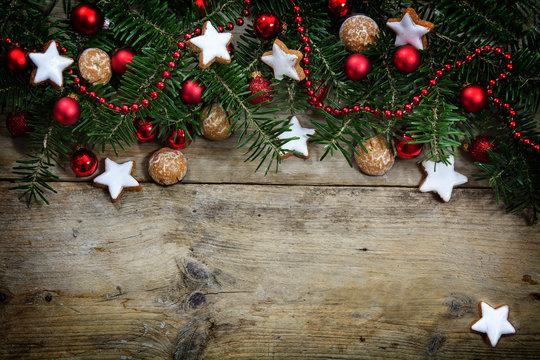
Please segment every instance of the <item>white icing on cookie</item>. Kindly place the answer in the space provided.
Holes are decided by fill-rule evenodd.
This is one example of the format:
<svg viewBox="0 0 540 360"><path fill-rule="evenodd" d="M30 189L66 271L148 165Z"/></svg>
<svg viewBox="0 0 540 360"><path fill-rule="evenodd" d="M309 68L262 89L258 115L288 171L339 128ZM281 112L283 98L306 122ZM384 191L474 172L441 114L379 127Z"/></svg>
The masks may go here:
<svg viewBox="0 0 540 360"><path fill-rule="evenodd" d="M274 77L279 80L283 80L284 75L289 77L295 80L301 80L299 75L297 69L299 58L297 55L288 53L284 50L282 48L280 45L285 46L281 41L277 40L273 43L272 53L267 55L262 56L261 60L266 64L273 68L274 72Z"/></svg>
<svg viewBox="0 0 540 360"><path fill-rule="evenodd" d="M208 20L204 25L203 35L192 38L189 42L199 48L202 54L202 62L201 66L207 66L216 59L220 59L223 61L230 61L231 59L227 46L232 38L232 33L219 33Z"/></svg>
<svg viewBox="0 0 540 360"><path fill-rule="evenodd" d="M405 13L401 20L402 21L387 22L387 26L391 28L396 34L395 46L400 46L409 44L421 50L424 48L423 43L422 37L429 33L430 29L424 26L416 24L411 17L409 13Z"/></svg>
<svg viewBox="0 0 540 360"><path fill-rule="evenodd" d="M48 80L55 84L56 86L61 87L63 84L63 76L62 72L73 63L73 59L63 56L58 53L57 45L55 41L50 41L44 53L29 53L29 57L36 67L32 77L31 82L36 85Z"/></svg>
<svg viewBox="0 0 540 360"><path fill-rule="evenodd" d="M508 320L509 309L508 305L504 305L497 308L494 308L485 302L481 302L481 312L482 318L476 322L471 327L471 329L477 332L486 333L493 348L496 346L502 334L515 334L515 329Z"/></svg>
<svg viewBox="0 0 540 360"><path fill-rule="evenodd" d="M140 186L138 182L131 176L134 164L134 161L130 161L120 164L113 161L106 157L105 162L105 172L98 176L93 180L97 185L107 186L112 200L116 200L121 194L123 189L131 187L131 188Z"/></svg>
<svg viewBox="0 0 540 360"><path fill-rule="evenodd" d="M295 151L304 157L309 157L309 151L307 143L309 139L308 135L315 135L315 129L311 129L303 128L300 123L296 116L293 116L288 124L291 124L290 129L278 135L278 139L282 140L294 137L298 137L298 139L291 140L284 144L282 148L282 156L288 152Z"/></svg>
<svg viewBox="0 0 540 360"><path fill-rule="evenodd" d="M437 192L442 199L446 202L450 200L453 188L455 186L463 184L468 181L467 177L459 173L454 171L454 157L450 156L448 160L450 164L446 165L441 162L436 163L432 161L426 161L422 162L422 165L426 171L427 175L419 189L422 192L427 192L432 191Z"/></svg>

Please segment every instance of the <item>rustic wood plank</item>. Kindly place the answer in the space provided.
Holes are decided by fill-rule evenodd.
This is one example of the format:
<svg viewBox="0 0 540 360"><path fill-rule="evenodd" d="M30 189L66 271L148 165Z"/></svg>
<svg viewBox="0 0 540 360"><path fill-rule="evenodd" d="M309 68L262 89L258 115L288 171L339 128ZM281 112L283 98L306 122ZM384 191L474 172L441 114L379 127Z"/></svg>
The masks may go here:
<svg viewBox="0 0 540 360"><path fill-rule="evenodd" d="M281 164L277 173L273 169L266 177L263 170L255 172L258 163L245 163L244 149L237 149L238 139L234 134L231 138L216 143L200 137L187 149L183 150L188 159L189 169L184 181L188 183L238 183L261 184L292 184L347 185L418 186L424 174L414 160L398 159L392 169L385 176L367 176L360 172L356 166L350 167L340 152L319 161L324 152L322 145L311 144L311 158L306 160L293 157L287 159ZM135 160L137 166L135 177L142 181L151 181L147 171L148 161L151 154L162 146L158 143L138 144L120 153L118 157L111 151L96 154L102 159L108 156L119 162ZM24 159L25 147L25 139L15 139L10 137L6 129L0 127L0 140L3 150L0 154L0 179L13 179L12 168L17 160ZM461 156L456 163L456 170L469 177L467 186L488 187L487 182L475 180L471 175L479 172L466 153L462 152ZM72 172L67 161L63 161L53 171L61 180L80 181Z"/></svg>
<svg viewBox="0 0 540 360"><path fill-rule="evenodd" d="M8 191L9 183L0 181L0 316L0 358L63 358L94 359L164 358L185 359L201 357L209 359L256 358L421 358L436 355L440 358L537 358L540 350L540 277L539 226L528 227L520 217L503 213L487 189L457 189L451 203L441 204L431 195L404 188L299 186L215 185L182 184L166 188L146 183L141 192L126 193L119 203L111 204L105 191L85 184L57 183L59 194L50 206L38 205L29 210ZM515 336L504 337L494 350L468 328L478 317L477 304L481 299L495 305L510 304L510 320L518 330Z"/></svg>

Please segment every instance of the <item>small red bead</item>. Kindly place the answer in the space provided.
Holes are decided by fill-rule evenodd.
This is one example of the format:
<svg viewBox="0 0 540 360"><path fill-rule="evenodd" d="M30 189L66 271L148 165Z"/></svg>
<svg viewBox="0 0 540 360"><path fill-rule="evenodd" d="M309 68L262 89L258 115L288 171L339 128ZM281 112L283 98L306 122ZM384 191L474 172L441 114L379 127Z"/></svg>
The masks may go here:
<svg viewBox="0 0 540 360"><path fill-rule="evenodd" d="M187 33L184 35L184 39L187 41L191 39L192 38L192 34Z"/></svg>
<svg viewBox="0 0 540 360"><path fill-rule="evenodd" d="M358 105L354 105L352 109L353 112L359 112L360 110L360 106Z"/></svg>
<svg viewBox="0 0 540 360"><path fill-rule="evenodd" d="M201 34L201 30L200 28L196 28L194 31L194 35L198 36L199 35Z"/></svg>
<svg viewBox="0 0 540 360"><path fill-rule="evenodd" d="M475 54L480 55L482 53L482 49L478 48L477 48L474 50Z"/></svg>
<svg viewBox="0 0 540 360"><path fill-rule="evenodd" d="M218 27L218 31L221 32L225 31L224 30L224 27L220 25Z"/></svg>
<svg viewBox="0 0 540 360"><path fill-rule="evenodd" d="M509 113L510 117L513 117L511 118L515 117L516 113L514 110L511 110Z"/></svg>
<svg viewBox="0 0 540 360"><path fill-rule="evenodd" d="M322 108L323 107L323 103L322 102L318 102L316 105L317 108Z"/></svg>
<svg viewBox="0 0 540 360"><path fill-rule="evenodd" d="M110 103L107 105L109 107L107 108L114 109L115 105L114 107L114 104Z"/></svg>
<svg viewBox="0 0 540 360"><path fill-rule="evenodd" d="M462 64L462 62L460 61L456 61L455 67L456 65L457 68L461 68Z"/></svg>
<svg viewBox="0 0 540 360"><path fill-rule="evenodd" d="M175 51L173 54L173 56L175 59L179 59L181 57L181 53L179 51Z"/></svg>
<svg viewBox="0 0 540 360"><path fill-rule="evenodd" d="M433 79L429 81L429 86L431 87L436 86L437 82L435 79Z"/></svg>
<svg viewBox="0 0 540 360"><path fill-rule="evenodd" d="M485 45L483 48L484 51L491 51L492 49L490 45Z"/></svg>
<svg viewBox="0 0 540 360"><path fill-rule="evenodd" d="M309 37L305 36L302 37L302 42L307 43L309 42Z"/></svg>
<svg viewBox="0 0 540 360"><path fill-rule="evenodd" d="M540 151L540 145L536 144L538 145L535 145L533 146L536 151Z"/></svg>
<svg viewBox="0 0 540 360"><path fill-rule="evenodd" d="M395 114L396 118L402 118L403 114L403 111L401 110L397 110Z"/></svg>
<svg viewBox="0 0 540 360"><path fill-rule="evenodd" d="M149 106L150 102L148 99L144 99L141 101L141 105L146 108L147 107Z"/></svg>
<svg viewBox="0 0 540 360"><path fill-rule="evenodd" d="M154 98L154 100L158 98L158 92L156 91L152 91L149 95L153 100Z"/></svg>
<svg viewBox="0 0 540 360"><path fill-rule="evenodd" d="M494 51L498 54L502 54L502 49L499 47L495 48Z"/></svg>
<svg viewBox="0 0 540 360"><path fill-rule="evenodd" d="M488 95L488 96L492 96L493 94L493 90L491 89L487 89L487 91L486 91Z"/></svg>
<svg viewBox="0 0 540 360"><path fill-rule="evenodd" d="M363 108L365 112L371 112L371 108L368 106L364 106L364 108Z"/></svg>
<svg viewBox="0 0 540 360"><path fill-rule="evenodd" d="M69 74L73 75L73 69L70 69L69 72Z"/></svg>
<svg viewBox="0 0 540 360"><path fill-rule="evenodd" d="M404 107L405 111L407 112L411 112L413 107L412 106L411 104L406 104Z"/></svg>
<svg viewBox="0 0 540 360"><path fill-rule="evenodd" d="M438 78L442 76L443 76L443 71L441 70L437 70L435 74L437 78Z"/></svg>
<svg viewBox="0 0 540 360"><path fill-rule="evenodd" d="M169 61L168 63L168 67L172 69L174 69L176 67L176 63L173 61Z"/></svg>
<svg viewBox="0 0 540 360"><path fill-rule="evenodd" d="M67 49L64 47L62 47L61 50L63 52L67 52Z"/></svg>
<svg viewBox="0 0 540 360"><path fill-rule="evenodd" d="M511 64L507 64L506 68L508 68L506 69L510 71L513 70L513 65Z"/></svg>
<svg viewBox="0 0 540 360"><path fill-rule="evenodd" d="M163 71L162 76L163 79L169 79L171 75L169 71Z"/></svg>
<svg viewBox="0 0 540 360"><path fill-rule="evenodd" d="M521 133L519 132L515 132L514 135L515 138L520 139L521 139Z"/></svg>
<svg viewBox="0 0 540 360"><path fill-rule="evenodd" d="M79 84L80 83L80 79L77 77L73 79L73 83L75 84Z"/></svg>
<svg viewBox="0 0 540 360"><path fill-rule="evenodd" d="M96 97L96 93L94 91L90 91L92 92L89 92L89 96L95 98Z"/></svg>
<svg viewBox="0 0 540 360"><path fill-rule="evenodd" d="M238 18L240 19L237 19L236 23L238 26L242 26L244 24L244 20L242 18Z"/></svg>
<svg viewBox="0 0 540 360"><path fill-rule="evenodd" d="M234 24L231 22L229 22L226 27L227 30L232 30L234 28Z"/></svg>
<svg viewBox="0 0 540 360"><path fill-rule="evenodd" d="M496 84L496 80L493 80L493 79L489 81L489 85L491 86L495 86Z"/></svg>
<svg viewBox="0 0 540 360"><path fill-rule="evenodd" d="M308 57L304 57L302 60L302 62L304 65L308 65L310 63L310 59Z"/></svg>
<svg viewBox="0 0 540 360"><path fill-rule="evenodd" d="M445 70L448 71L450 71L452 69L452 65L448 64L445 65Z"/></svg>
<svg viewBox="0 0 540 360"><path fill-rule="evenodd" d="M341 113L339 109L334 109L333 112L333 114L335 117L340 116Z"/></svg>
<svg viewBox="0 0 540 360"><path fill-rule="evenodd" d="M305 80L304 86L307 90L308 89L312 87L312 81L308 80L306 82Z"/></svg>
<svg viewBox="0 0 540 360"><path fill-rule="evenodd" d="M341 111L343 115L348 115L350 111L348 108L344 107Z"/></svg>
<svg viewBox="0 0 540 360"><path fill-rule="evenodd" d="M380 116L380 114L378 110L376 109L375 108L372 112L372 114L376 116Z"/></svg>
<svg viewBox="0 0 540 360"><path fill-rule="evenodd" d="M310 53L311 51L311 47L307 45L305 46L304 46L303 50L305 54Z"/></svg>
<svg viewBox="0 0 540 360"><path fill-rule="evenodd" d="M509 109L510 111L510 104L506 103L504 105L503 103L503 108L508 111Z"/></svg>
<svg viewBox="0 0 540 360"><path fill-rule="evenodd" d="M139 106L137 104L133 104L131 107L131 111L134 112L138 112L139 110Z"/></svg>
<svg viewBox="0 0 540 360"><path fill-rule="evenodd" d="M421 92L421 96L422 96L424 97L428 95L429 91L427 89L423 89Z"/></svg>
<svg viewBox="0 0 540 360"><path fill-rule="evenodd" d="M298 14L300 13L300 7L298 6L294 6L293 9L293 13Z"/></svg>
<svg viewBox="0 0 540 360"><path fill-rule="evenodd" d="M163 90L165 86L165 83L161 81L159 81L156 85L158 89Z"/></svg>
<svg viewBox="0 0 540 360"><path fill-rule="evenodd" d="M302 17L298 16L296 16L294 20L295 23L298 24L302 23L303 20Z"/></svg>
<svg viewBox="0 0 540 360"><path fill-rule="evenodd" d="M309 96L307 97L313 97L315 93L314 90L310 90L305 93Z"/></svg>
<svg viewBox="0 0 540 360"><path fill-rule="evenodd" d="M86 86L82 85L79 87L79 89L81 93L85 93L87 91Z"/></svg>
<svg viewBox="0 0 540 360"><path fill-rule="evenodd" d="M317 97L314 96L309 99L309 103L314 105L315 104L316 104L318 100Z"/></svg>
<svg viewBox="0 0 540 360"><path fill-rule="evenodd" d="M415 105L419 104L420 100L420 97L416 96L414 97L413 97L412 101Z"/></svg>
<svg viewBox="0 0 540 360"><path fill-rule="evenodd" d="M514 121L509 122L509 125L508 125L510 129L515 129L516 127L516 122Z"/></svg>
<svg viewBox="0 0 540 360"><path fill-rule="evenodd" d="M310 70L308 69L304 69L304 72L307 78L308 77L310 76Z"/></svg>
<svg viewBox="0 0 540 360"><path fill-rule="evenodd" d="M500 74L498 79L501 79L502 80L506 78L506 74L502 73Z"/></svg>
<svg viewBox="0 0 540 360"><path fill-rule="evenodd" d="M532 144L531 143L530 139L525 139L524 138L523 143L528 146Z"/></svg>
<svg viewBox="0 0 540 360"><path fill-rule="evenodd" d="M494 97L493 102L498 105L500 104L500 99L496 98L495 99Z"/></svg>
<svg viewBox="0 0 540 360"><path fill-rule="evenodd" d="M99 99L99 103L102 105L106 103L106 99L102 97Z"/></svg>
<svg viewBox="0 0 540 360"><path fill-rule="evenodd" d="M465 58L465 62L470 63L472 61L472 57L471 55L467 55Z"/></svg>
<svg viewBox="0 0 540 360"><path fill-rule="evenodd" d="M121 112L121 108L118 106L114 106L114 110L119 112L120 110Z"/></svg>
<svg viewBox="0 0 540 360"><path fill-rule="evenodd" d="M185 48L185 42L178 42L177 46L179 50L180 49L181 50Z"/></svg>
<svg viewBox="0 0 540 360"><path fill-rule="evenodd" d="M390 118L392 116L392 112L390 110L386 110L385 109L384 114L386 118Z"/></svg>
<svg viewBox="0 0 540 360"><path fill-rule="evenodd" d="M300 34L303 34L305 30L306 29L302 26L299 26L296 31Z"/></svg>
<svg viewBox="0 0 540 360"><path fill-rule="evenodd" d="M505 59L509 61L510 59L511 61L511 54L507 53L505 54L504 55Z"/></svg>
<svg viewBox="0 0 540 360"><path fill-rule="evenodd" d="M11 44L12 42L13 41L9 38L8 38L4 41L8 44Z"/></svg>
<svg viewBox="0 0 540 360"><path fill-rule="evenodd" d="M127 114L129 111L129 107L127 105L123 105L121 109L124 114Z"/></svg>
<svg viewBox="0 0 540 360"><path fill-rule="evenodd" d="M325 112L330 114L332 112L332 108L329 106L327 106L324 108Z"/></svg>
<svg viewBox="0 0 540 360"><path fill-rule="evenodd" d="M250 14L248 9L244 9L242 12L242 15L245 16L249 16L249 14Z"/></svg>

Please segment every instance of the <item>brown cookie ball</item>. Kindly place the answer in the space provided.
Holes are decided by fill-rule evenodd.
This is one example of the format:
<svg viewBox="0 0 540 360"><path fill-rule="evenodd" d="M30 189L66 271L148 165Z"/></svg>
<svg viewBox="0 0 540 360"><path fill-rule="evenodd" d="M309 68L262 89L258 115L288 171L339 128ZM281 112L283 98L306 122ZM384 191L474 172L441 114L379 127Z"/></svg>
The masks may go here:
<svg viewBox="0 0 540 360"><path fill-rule="evenodd" d="M155 182L162 185L172 185L182 180L186 174L187 170L187 160L181 151L166 147L155 152L150 159L148 169L150 175Z"/></svg>
<svg viewBox="0 0 540 360"><path fill-rule="evenodd" d="M80 56L78 64L81 77L93 84L104 84L108 83L112 76L111 61L109 55L103 50L95 48L90 48L85 50L84 50Z"/></svg>
<svg viewBox="0 0 540 360"><path fill-rule="evenodd" d="M212 140L222 140L227 138L232 134L229 131L232 125L228 118L228 114L220 105L216 103L203 109L203 113L202 117L203 123L203 134L205 138Z"/></svg>
<svg viewBox="0 0 540 360"><path fill-rule="evenodd" d="M345 20L341 26L339 32L340 40L344 43L345 47L348 51L356 53L367 49L369 44L376 44L378 33L379 35L379 28L375 21L369 17L364 15L354 15Z"/></svg>
<svg viewBox="0 0 540 360"><path fill-rule="evenodd" d="M383 175L393 166L395 157L390 149L387 147L387 143L384 137L379 135L363 142L363 145L368 152L365 152L360 145L356 145L356 149L361 155L355 153L354 156L356 163L361 171L368 175Z"/></svg>

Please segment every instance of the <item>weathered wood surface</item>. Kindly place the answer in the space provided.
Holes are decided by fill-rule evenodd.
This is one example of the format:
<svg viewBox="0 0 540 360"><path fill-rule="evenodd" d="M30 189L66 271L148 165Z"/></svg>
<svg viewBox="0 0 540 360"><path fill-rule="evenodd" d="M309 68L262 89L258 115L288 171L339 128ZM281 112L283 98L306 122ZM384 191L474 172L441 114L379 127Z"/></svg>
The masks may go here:
<svg viewBox="0 0 540 360"><path fill-rule="evenodd" d="M105 191L82 183L60 182L54 185L59 192L50 206L40 205L29 209L8 190L9 182L1 181L0 192L0 358L136 359L141 358L185 359L406 358L538 358L540 351L540 227L526 227L522 218L507 214L497 205L488 189L457 189L450 204L442 204L431 195L400 187L240 185L236 184L181 184L165 188L148 182L140 192L127 192L119 203L111 204ZM503 338L494 350L468 327L478 318L477 304L481 299L493 305L510 304L510 320L517 328L517 335Z"/></svg>

